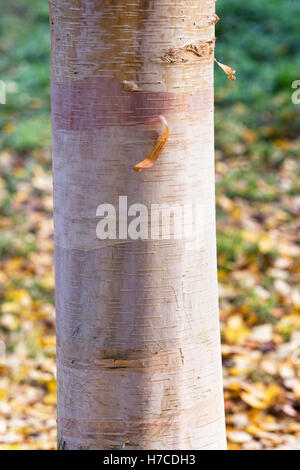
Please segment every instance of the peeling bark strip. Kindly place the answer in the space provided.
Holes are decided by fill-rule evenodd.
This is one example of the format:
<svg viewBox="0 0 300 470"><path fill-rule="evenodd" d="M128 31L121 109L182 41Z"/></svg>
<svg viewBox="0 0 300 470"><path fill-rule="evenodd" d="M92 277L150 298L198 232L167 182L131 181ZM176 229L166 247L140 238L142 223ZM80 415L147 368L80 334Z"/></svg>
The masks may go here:
<svg viewBox="0 0 300 470"><path fill-rule="evenodd" d="M160 130L159 137L157 141L155 146L147 157L143 161L133 167L136 172L140 172L144 169L152 167L159 157L167 143L169 136L169 128L166 120L164 116L156 116L149 119L148 122L158 122L160 126Z"/></svg>
<svg viewBox="0 0 300 470"><path fill-rule="evenodd" d="M58 388L58 441L60 449L224 449L225 444L217 290L214 188L213 108L213 51L208 43L214 36L215 0L49 0L50 10L52 65L53 154ZM120 195L127 195L128 207L132 204L202 205L203 211L201 246L189 249L186 240L118 240L112 245L96 237L98 204L109 203L117 206ZM184 49L190 60L174 64L161 59L167 51ZM163 148L163 153L152 167L138 175L131 170L150 153L150 165ZM164 118L170 133L166 146L166 130Z"/></svg>
<svg viewBox="0 0 300 470"><path fill-rule="evenodd" d="M219 62L215 59L214 59L215 61L222 70L227 74L228 78L228 79L233 81L236 80L235 74L235 70L232 68L226 65Z"/></svg>

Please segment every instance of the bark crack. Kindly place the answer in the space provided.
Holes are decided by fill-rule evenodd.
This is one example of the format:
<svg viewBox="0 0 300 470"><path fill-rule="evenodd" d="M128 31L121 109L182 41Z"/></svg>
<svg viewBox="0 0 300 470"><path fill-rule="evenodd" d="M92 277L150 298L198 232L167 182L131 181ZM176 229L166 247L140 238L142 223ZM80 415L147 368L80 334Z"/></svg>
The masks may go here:
<svg viewBox="0 0 300 470"><path fill-rule="evenodd" d="M199 41L194 43L188 44L181 48L174 48L170 49L161 57L162 61L170 64L174 64L192 62L196 60L196 57L201 58L209 57L213 55L215 46L216 38L214 38L207 41Z"/></svg>

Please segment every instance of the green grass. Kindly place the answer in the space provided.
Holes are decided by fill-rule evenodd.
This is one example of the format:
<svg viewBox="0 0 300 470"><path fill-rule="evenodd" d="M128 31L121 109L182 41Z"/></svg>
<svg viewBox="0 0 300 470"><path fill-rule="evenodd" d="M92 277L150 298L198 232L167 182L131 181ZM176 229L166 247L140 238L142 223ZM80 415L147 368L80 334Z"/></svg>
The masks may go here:
<svg viewBox="0 0 300 470"><path fill-rule="evenodd" d="M49 34L48 3L43 0L17 0L1 6L0 31L0 78L6 83L7 91L7 104L1 108L0 119L0 129L2 128L0 144L2 148L13 149L19 153L28 152L33 149L50 145L50 99L49 76L50 71L49 56L50 43ZM11 128L6 132L8 122Z"/></svg>

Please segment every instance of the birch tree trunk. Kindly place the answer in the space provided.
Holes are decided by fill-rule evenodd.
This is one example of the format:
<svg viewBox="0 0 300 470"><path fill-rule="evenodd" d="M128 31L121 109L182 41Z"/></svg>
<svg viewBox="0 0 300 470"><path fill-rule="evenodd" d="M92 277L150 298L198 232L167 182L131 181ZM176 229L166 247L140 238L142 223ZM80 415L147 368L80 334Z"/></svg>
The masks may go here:
<svg viewBox="0 0 300 470"><path fill-rule="evenodd" d="M61 449L224 449L225 441L217 289L214 182L213 79L215 0L50 0L52 75L53 152L58 380L58 442ZM118 208L119 196L127 196L127 204L141 203L150 208L151 204L190 205L202 207L201 241L189 248L187 239L129 239L123 231L114 240L97 238L96 230L99 219L95 212L100 204L109 203ZM132 169L154 149L160 129L165 136L151 156L159 157L153 166L138 172Z"/></svg>

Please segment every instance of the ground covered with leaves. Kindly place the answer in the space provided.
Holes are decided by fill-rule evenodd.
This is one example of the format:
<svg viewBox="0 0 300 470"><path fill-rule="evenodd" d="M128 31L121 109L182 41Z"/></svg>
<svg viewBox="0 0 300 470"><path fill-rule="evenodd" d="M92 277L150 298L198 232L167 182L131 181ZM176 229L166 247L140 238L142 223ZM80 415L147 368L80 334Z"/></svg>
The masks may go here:
<svg viewBox="0 0 300 470"><path fill-rule="evenodd" d="M299 191L300 105L293 105L291 83L300 78L300 58L297 54L300 5L296 0L275 0L271 2L230 0L220 0L217 4L218 16L216 58L237 70L238 81L229 82L221 70L216 69L216 162L219 278L223 351L225 401L229 449L300 449L300 256L299 229L300 200ZM0 254L0 340L6 345L6 357L0 360L0 449L55 449L56 443L55 323L53 257L52 193L50 146L49 49L48 6L44 0L17 0L3 6L0 21L0 79L7 83L7 104L0 107Z"/></svg>

